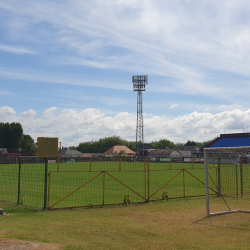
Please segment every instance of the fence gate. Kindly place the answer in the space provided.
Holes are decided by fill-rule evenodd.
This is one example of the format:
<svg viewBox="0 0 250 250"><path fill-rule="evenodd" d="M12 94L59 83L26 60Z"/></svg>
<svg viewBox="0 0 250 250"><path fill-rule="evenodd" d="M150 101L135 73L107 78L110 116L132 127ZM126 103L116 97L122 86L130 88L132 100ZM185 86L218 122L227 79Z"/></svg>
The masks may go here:
<svg viewBox="0 0 250 250"><path fill-rule="evenodd" d="M206 196L205 189L204 168L195 169L176 169L154 170L149 170L150 176L149 189L148 196L150 201L160 200L182 198L193 197ZM216 195L217 191L216 189L210 188L209 191L211 195ZM217 172L217 169L215 168L211 169L211 171L215 176Z"/></svg>
<svg viewBox="0 0 250 250"><path fill-rule="evenodd" d="M144 171L63 171L59 172L51 171L49 174L48 201L48 209L93 206L98 206L116 204L124 204L146 202L147 200L147 195L145 191L145 183L147 180Z"/></svg>

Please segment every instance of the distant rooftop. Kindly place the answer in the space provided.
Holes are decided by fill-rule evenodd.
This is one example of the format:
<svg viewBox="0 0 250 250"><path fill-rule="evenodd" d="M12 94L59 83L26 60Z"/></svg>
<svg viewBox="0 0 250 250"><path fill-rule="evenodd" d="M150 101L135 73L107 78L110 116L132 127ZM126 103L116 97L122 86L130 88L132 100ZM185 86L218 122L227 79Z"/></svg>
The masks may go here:
<svg viewBox="0 0 250 250"><path fill-rule="evenodd" d="M119 151L124 151L125 153L130 155L130 154L132 155L136 153L130 149L129 148L125 146L121 146L117 145L118 146L114 146L105 152L104 154L113 154L121 152Z"/></svg>
<svg viewBox="0 0 250 250"><path fill-rule="evenodd" d="M250 133L235 133L231 134L221 134L219 138L217 138L213 141L210 143L209 147L235 147L250 146Z"/></svg>
<svg viewBox="0 0 250 250"><path fill-rule="evenodd" d="M63 148L59 150L59 154L64 155L81 155L83 154L79 151L70 149L71 148Z"/></svg>

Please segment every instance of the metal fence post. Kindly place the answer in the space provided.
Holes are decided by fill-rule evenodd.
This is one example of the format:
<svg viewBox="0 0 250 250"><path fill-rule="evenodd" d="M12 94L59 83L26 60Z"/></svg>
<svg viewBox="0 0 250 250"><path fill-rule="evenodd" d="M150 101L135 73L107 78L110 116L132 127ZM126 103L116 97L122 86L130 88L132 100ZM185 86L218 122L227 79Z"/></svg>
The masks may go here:
<svg viewBox="0 0 250 250"><path fill-rule="evenodd" d="M21 181L20 183L21 179L21 160L18 154L17 157L19 161L19 167L18 182L18 196L17 203L19 206L20 202L20 191L21 185L20 187Z"/></svg>
<svg viewBox="0 0 250 250"><path fill-rule="evenodd" d="M221 195L221 158L219 155L218 164L218 195Z"/></svg>
<svg viewBox="0 0 250 250"><path fill-rule="evenodd" d="M103 175L103 207L105 204L105 177L106 171L102 171Z"/></svg>
<svg viewBox="0 0 250 250"><path fill-rule="evenodd" d="M239 191L238 188L239 190L238 176L238 168L236 163L236 187L237 199L239 195Z"/></svg>
<svg viewBox="0 0 250 250"><path fill-rule="evenodd" d="M240 174L241 188L241 198L243 195L243 169L242 160L240 160Z"/></svg>
<svg viewBox="0 0 250 250"><path fill-rule="evenodd" d="M172 163L173 157L171 157L170 164L170 171L172 168Z"/></svg>
<svg viewBox="0 0 250 250"><path fill-rule="evenodd" d="M209 199L209 187L208 172L208 167L207 152L204 148L203 150L204 156L204 164L205 180L206 196L206 208L207 216L211 215L210 214Z"/></svg>
<svg viewBox="0 0 250 250"><path fill-rule="evenodd" d="M59 168L61 159L61 154L59 154L57 162L57 172L59 172Z"/></svg>
<svg viewBox="0 0 250 250"><path fill-rule="evenodd" d="M185 169L182 169L183 173L183 196L185 199L186 194L185 196L186 193L185 188Z"/></svg>
<svg viewBox="0 0 250 250"><path fill-rule="evenodd" d="M144 192L145 202L147 202L147 179L146 175L147 175L146 171L147 171L146 167L147 161L147 156L144 161Z"/></svg>
<svg viewBox="0 0 250 250"><path fill-rule="evenodd" d="M192 162L192 167L194 170L194 161L196 157L193 157Z"/></svg>
<svg viewBox="0 0 250 250"><path fill-rule="evenodd" d="M121 171L121 164L123 156L121 156L119 164L119 171Z"/></svg>
<svg viewBox="0 0 250 250"><path fill-rule="evenodd" d="M45 176L44 191L44 209L47 209L47 187L48 171L48 160L47 158L43 158L45 159Z"/></svg>
<svg viewBox="0 0 250 250"><path fill-rule="evenodd" d="M90 161L90 171L92 171L92 164L93 156L92 154Z"/></svg>
<svg viewBox="0 0 250 250"><path fill-rule="evenodd" d="M151 157L149 157L148 160L148 201L149 203L150 191L150 163Z"/></svg>

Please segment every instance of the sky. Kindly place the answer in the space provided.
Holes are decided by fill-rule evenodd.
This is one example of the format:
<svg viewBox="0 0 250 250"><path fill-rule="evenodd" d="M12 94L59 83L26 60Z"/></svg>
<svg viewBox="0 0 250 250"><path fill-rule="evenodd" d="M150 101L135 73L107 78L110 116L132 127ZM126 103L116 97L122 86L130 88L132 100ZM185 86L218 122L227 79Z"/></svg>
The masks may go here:
<svg viewBox="0 0 250 250"><path fill-rule="evenodd" d="M63 146L76 146L81 142L93 141L115 135L130 141L136 141L137 92L133 92L132 75L148 75L148 84L143 95L144 141L150 142L162 139L168 139L176 143L181 143L192 140L201 142L212 139L222 133L233 133L250 132L250 110L249 103L250 81L250 2L246 0L131 0L77 0L73 1L65 0L0 0L0 122L21 122L25 134L30 134L36 143L38 137L58 137Z"/></svg>

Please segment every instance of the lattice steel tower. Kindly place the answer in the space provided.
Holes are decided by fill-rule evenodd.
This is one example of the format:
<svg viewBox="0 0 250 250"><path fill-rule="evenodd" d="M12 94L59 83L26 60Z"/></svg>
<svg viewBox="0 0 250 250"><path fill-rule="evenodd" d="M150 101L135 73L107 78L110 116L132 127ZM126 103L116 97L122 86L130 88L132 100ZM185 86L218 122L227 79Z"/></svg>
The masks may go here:
<svg viewBox="0 0 250 250"><path fill-rule="evenodd" d="M132 78L133 85L133 89L135 92L136 90L138 94L137 97L137 116L136 135L136 155L138 155L139 150L142 149L142 153L144 156L144 144L143 125L143 121L142 102L142 91L144 91L146 90L146 86L144 85L148 84L148 76L146 75L134 75Z"/></svg>

